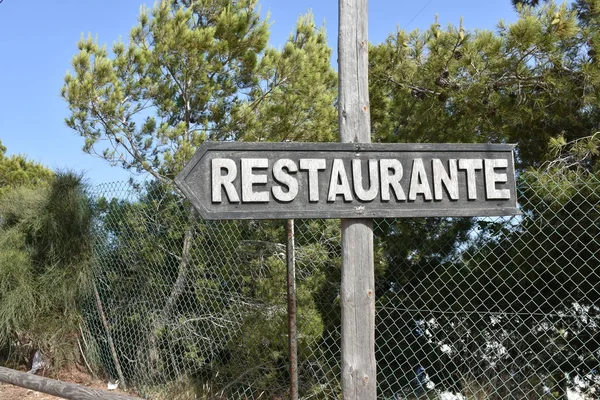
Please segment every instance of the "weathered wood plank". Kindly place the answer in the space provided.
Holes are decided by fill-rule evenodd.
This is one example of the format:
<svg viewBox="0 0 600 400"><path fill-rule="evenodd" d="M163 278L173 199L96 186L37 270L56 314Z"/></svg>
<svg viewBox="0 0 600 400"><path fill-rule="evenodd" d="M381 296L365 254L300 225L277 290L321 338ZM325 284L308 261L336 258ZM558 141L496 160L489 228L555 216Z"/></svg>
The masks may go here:
<svg viewBox="0 0 600 400"><path fill-rule="evenodd" d="M0 382L6 383L67 399L88 400L102 399L109 400L142 400L139 398L106 391L89 388L74 384L64 382L6 368L0 366Z"/></svg>
<svg viewBox="0 0 600 400"><path fill-rule="evenodd" d="M342 390L344 399L376 399L376 367L374 343L375 325L375 305L374 264L372 220L366 219L345 220L342 223L342 273L341 282ZM367 0L339 0L338 68L339 72L339 129L341 142L360 143L370 143L370 109L368 87L368 23Z"/></svg>
<svg viewBox="0 0 600 400"><path fill-rule="evenodd" d="M518 213L513 155L514 146L502 144L445 144L441 145L361 143L207 143L203 144L186 169L178 178L179 186L205 219L235 219L348 218L455 216L490 216L512 215ZM248 164L264 166L250 169ZM347 183L339 185L340 179Z"/></svg>

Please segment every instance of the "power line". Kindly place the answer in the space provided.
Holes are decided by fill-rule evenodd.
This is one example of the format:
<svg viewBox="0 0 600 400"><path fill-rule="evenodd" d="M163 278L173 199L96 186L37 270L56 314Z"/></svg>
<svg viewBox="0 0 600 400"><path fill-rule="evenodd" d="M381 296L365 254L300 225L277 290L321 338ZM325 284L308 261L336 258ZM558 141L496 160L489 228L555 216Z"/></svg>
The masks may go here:
<svg viewBox="0 0 600 400"><path fill-rule="evenodd" d="M428 0L428 2L416 13L412 18L405 26L404 29L407 29L414 20L424 11L433 0Z"/></svg>

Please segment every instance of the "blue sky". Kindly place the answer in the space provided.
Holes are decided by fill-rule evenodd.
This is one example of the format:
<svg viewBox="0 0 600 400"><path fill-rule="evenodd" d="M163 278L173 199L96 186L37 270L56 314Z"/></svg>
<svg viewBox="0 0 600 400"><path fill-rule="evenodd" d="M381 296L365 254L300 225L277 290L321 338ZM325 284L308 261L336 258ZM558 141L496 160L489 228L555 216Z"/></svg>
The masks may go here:
<svg viewBox="0 0 600 400"><path fill-rule="evenodd" d="M109 46L120 37L126 40L131 27L135 25L141 3L152 6L153 1L133 0L72 0L44 1L4 0L0 5L0 140L8 149L8 154L23 154L54 169L67 168L86 172L87 179L94 184L128 179L129 174L118 167L111 167L104 161L86 154L81 149L84 140L65 125L64 119L69 114L66 104L60 95L63 78L77 49L75 45L81 35L90 33ZM439 22L444 26L450 23L457 25L462 15L466 29L495 29L498 20L513 21L517 18L509 0L369 0L369 38L372 43L380 43L398 27L411 29L426 29L433 22L435 13L439 15ZM294 27L298 16L312 10L318 23L325 22L331 47L335 46L337 38L337 0L261 0L261 14L271 13L271 45L278 47L282 45Z"/></svg>

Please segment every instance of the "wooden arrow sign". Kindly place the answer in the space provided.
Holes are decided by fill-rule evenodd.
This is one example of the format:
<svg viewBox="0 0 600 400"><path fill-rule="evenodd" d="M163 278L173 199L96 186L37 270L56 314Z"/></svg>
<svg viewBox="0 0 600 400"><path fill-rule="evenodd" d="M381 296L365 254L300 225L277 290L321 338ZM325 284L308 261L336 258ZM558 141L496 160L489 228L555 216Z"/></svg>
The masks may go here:
<svg viewBox="0 0 600 400"><path fill-rule="evenodd" d="M176 179L177 184L204 219L263 219L318 218L437 217L446 216L501 216L517 214L513 145L497 144L363 144L337 143L283 143L205 142Z"/></svg>

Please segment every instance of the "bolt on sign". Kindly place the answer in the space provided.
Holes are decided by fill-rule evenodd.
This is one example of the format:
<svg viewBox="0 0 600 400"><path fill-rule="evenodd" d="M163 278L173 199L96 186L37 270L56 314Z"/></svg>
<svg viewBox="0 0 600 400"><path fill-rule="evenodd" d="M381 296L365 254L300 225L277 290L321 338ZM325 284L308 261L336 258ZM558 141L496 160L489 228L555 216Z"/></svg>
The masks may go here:
<svg viewBox="0 0 600 400"><path fill-rule="evenodd" d="M338 218L500 216L519 214L517 207L514 162L514 146L506 144L367 144L337 143L283 143L205 142L176 178L177 184L204 219L277 219L300 218Z"/></svg>

